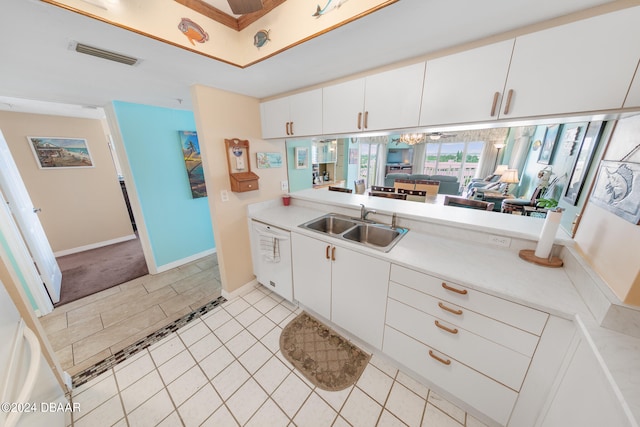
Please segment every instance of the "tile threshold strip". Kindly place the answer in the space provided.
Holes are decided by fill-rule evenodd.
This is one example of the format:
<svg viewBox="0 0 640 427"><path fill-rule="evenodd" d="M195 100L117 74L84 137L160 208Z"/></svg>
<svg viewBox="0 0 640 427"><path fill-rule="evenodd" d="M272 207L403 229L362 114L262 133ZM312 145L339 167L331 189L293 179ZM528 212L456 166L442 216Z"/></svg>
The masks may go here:
<svg viewBox="0 0 640 427"><path fill-rule="evenodd" d="M94 378L120 363L128 359L140 351L150 346L171 333L176 331L183 326L207 313L216 307L227 301L222 295L216 299L180 318L151 334L150 334L90 367L80 372L72 377L72 382L73 388L79 387Z"/></svg>

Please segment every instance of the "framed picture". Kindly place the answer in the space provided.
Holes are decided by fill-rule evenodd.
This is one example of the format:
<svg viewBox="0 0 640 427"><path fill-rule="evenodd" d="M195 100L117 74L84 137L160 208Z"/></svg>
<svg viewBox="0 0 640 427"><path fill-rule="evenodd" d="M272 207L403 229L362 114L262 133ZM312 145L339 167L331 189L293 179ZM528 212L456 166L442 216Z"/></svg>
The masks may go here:
<svg viewBox="0 0 640 427"><path fill-rule="evenodd" d="M308 155L309 151L309 147L295 147L295 169L307 169L309 165L309 157Z"/></svg>
<svg viewBox="0 0 640 427"><path fill-rule="evenodd" d="M269 168L278 168L282 167L282 154L277 152L256 152L257 160L257 167L262 169Z"/></svg>
<svg viewBox="0 0 640 427"><path fill-rule="evenodd" d="M595 204L634 224L640 223L640 192L631 190L637 189L640 184L640 163L608 161L601 161L590 201Z"/></svg>
<svg viewBox="0 0 640 427"><path fill-rule="evenodd" d="M589 170L595 150L599 142L603 128L603 122L592 122L589 125L578 151L564 196L564 200L573 205L577 205L584 183L585 178Z"/></svg>
<svg viewBox="0 0 640 427"><path fill-rule="evenodd" d="M197 133L194 131L178 131L186 170L193 199L207 196L207 192L204 178L204 174Z"/></svg>
<svg viewBox="0 0 640 427"><path fill-rule="evenodd" d="M538 163L547 165L551 163L558 135L560 125L557 124L552 126L547 127L545 134L544 140L539 154Z"/></svg>
<svg viewBox="0 0 640 427"><path fill-rule="evenodd" d="M93 162L89 150L86 139L80 138L37 137L27 137L39 167L43 169L82 168L94 167Z"/></svg>

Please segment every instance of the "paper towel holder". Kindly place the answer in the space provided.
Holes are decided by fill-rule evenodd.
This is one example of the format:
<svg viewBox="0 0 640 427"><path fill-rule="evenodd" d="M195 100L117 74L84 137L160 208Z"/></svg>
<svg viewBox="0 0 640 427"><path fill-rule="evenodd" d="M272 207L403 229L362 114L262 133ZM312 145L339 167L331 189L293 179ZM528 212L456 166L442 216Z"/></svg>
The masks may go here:
<svg viewBox="0 0 640 427"><path fill-rule="evenodd" d="M564 208L557 208L548 212L536 250L532 250L524 249L519 252L519 257L524 260L545 267L558 268L563 266L563 261L558 257L552 256L553 242ZM541 254L548 254L548 256L540 257Z"/></svg>
<svg viewBox="0 0 640 427"><path fill-rule="evenodd" d="M558 257L552 256L548 258L542 258L535 256L535 251L533 250L524 249L519 252L519 257L524 260L541 266L554 268L558 268L563 266L563 260Z"/></svg>

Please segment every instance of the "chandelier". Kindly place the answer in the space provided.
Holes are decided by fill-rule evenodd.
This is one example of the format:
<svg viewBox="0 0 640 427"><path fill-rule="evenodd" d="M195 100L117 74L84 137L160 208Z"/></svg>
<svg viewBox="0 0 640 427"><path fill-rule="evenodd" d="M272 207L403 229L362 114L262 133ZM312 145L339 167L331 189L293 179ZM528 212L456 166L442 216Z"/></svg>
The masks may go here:
<svg viewBox="0 0 640 427"><path fill-rule="evenodd" d="M417 134L402 134L399 139L399 141L408 145L413 145L425 142L426 138L426 134L415 133Z"/></svg>

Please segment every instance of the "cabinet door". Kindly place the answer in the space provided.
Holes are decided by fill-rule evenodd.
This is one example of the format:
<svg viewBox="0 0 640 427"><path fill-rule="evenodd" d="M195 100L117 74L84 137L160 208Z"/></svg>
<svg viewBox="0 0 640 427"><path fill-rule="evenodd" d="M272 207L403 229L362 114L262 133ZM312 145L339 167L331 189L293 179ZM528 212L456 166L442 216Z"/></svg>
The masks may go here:
<svg viewBox="0 0 640 427"><path fill-rule="evenodd" d="M354 132L363 131L363 120L362 116L364 108L365 79L354 80L330 86L323 88L323 133L328 134ZM357 120L360 114L360 121Z"/></svg>
<svg viewBox="0 0 640 427"><path fill-rule="evenodd" d="M382 349L382 340L384 328L386 302L390 267L391 263L339 247L335 247L335 261L333 261L332 278L332 288L331 321L378 349Z"/></svg>
<svg viewBox="0 0 640 427"><path fill-rule="evenodd" d="M420 122L421 126L493 120L497 119L514 43L514 38L506 41L427 61Z"/></svg>
<svg viewBox="0 0 640 427"><path fill-rule="evenodd" d="M331 262L327 255L330 251L331 245L323 241L292 233L292 251L294 299L325 318L330 320L331 312Z"/></svg>
<svg viewBox="0 0 640 427"><path fill-rule="evenodd" d="M624 104L624 108L636 107L640 107L640 72L638 71L632 84ZM640 65L639 66L640 71Z"/></svg>
<svg viewBox="0 0 640 427"><path fill-rule="evenodd" d="M301 93L289 97L290 116L291 126L290 131L294 136L313 135L322 135L322 88L310 91Z"/></svg>
<svg viewBox="0 0 640 427"><path fill-rule="evenodd" d="M419 121L421 98L424 76L425 63L420 63L376 74L366 78L365 100L365 130L377 130L418 126Z"/></svg>
<svg viewBox="0 0 640 427"><path fill-rule="evenodd" d="M640 56L640 45L634 42L640 39L640 7L634 7L545 30L516 38L515 46L505 91L514 90L509 112L505 114L505 101L501 111L501 118L533 116L547 114L567 113L621 108L630 85Z"/></svg>
<svg viewBox="0 0 640 427"><path fill-rule="evenodd" d="M288 136L287 124L290 120L290 101L288 96L270 101L260 103L261 115L262 135L264 139L273 138L280 138Z"/></svg>
<svg viewBox="0 0 640 427"><path fill-rule="evenodd" d="M570 426L592 427L609 426L631 426L632 424L627 417L607 377L587 342L583 339L578 346L568 367L562 378L549 409L539 425L543 427Z"/></svg>

